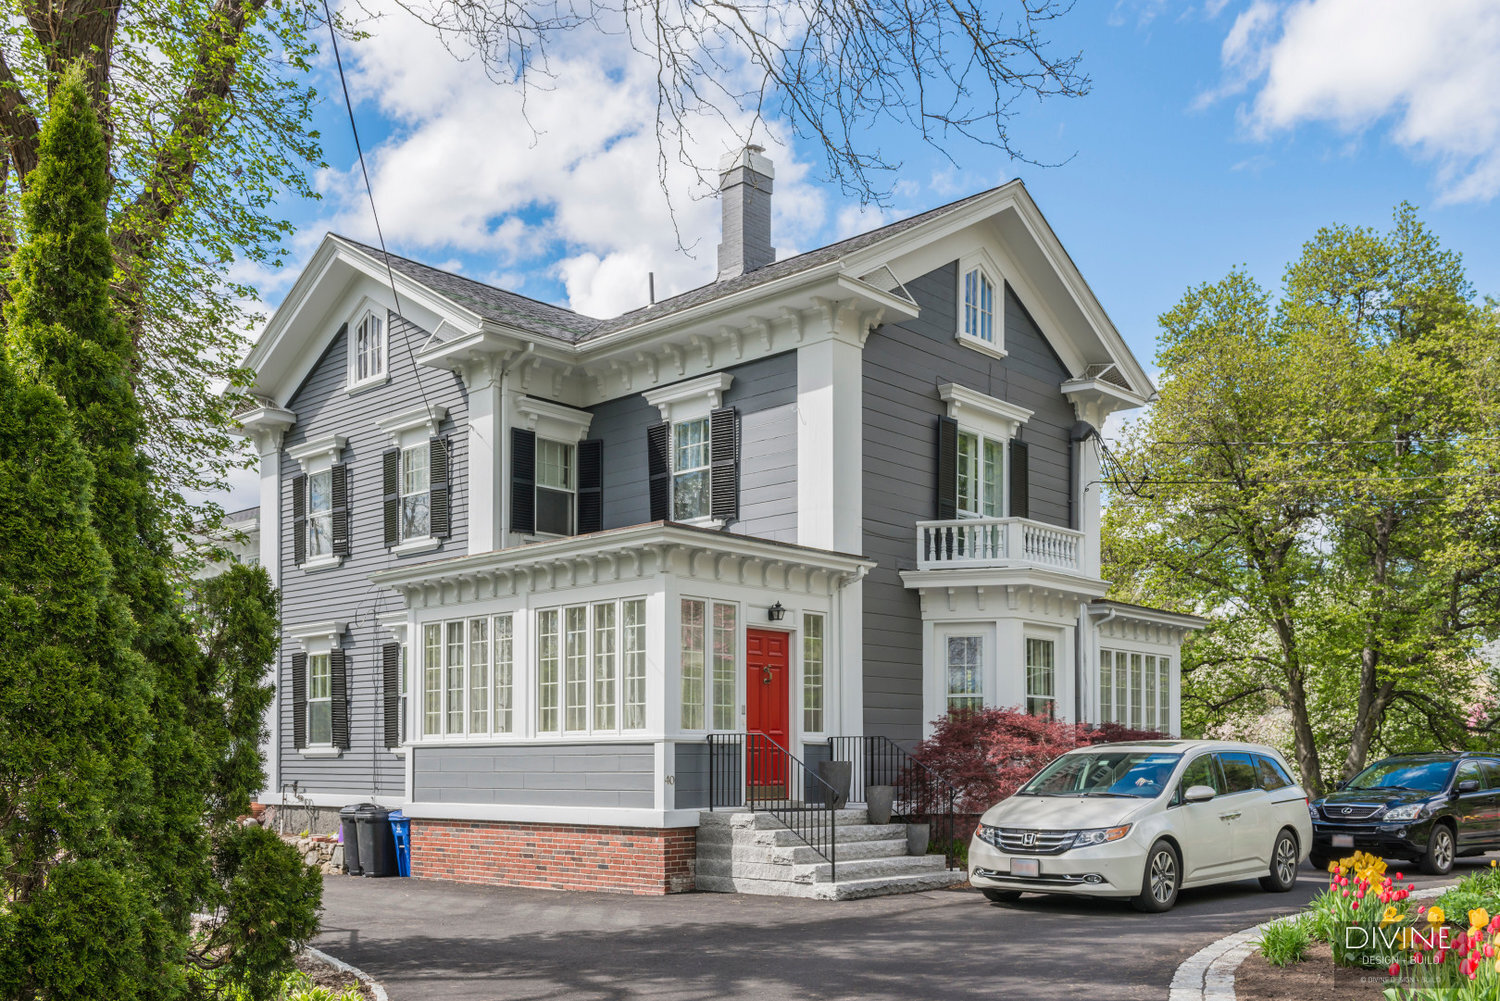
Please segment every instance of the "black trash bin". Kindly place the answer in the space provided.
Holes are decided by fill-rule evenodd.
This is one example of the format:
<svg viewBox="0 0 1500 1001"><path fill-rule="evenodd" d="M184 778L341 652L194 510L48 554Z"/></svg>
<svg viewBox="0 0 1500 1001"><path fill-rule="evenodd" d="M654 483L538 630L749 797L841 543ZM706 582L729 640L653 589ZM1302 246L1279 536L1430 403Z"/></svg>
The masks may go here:
<svg viewBox="0 0 1500 1001"><path fill-rule="evenodd" d="M363 876L370 877L392 877L398 875L393 832L389 820L390 811L369 803L359 805L355 814L359 831L358 835L360 864Z"/></svg>
<svg viewBox="0 0 1500 1001"><path fill-rule="evenodd" d="M357 876L362 874L359 846L360 841L357 820L358 811L364 808L373 807L373 804L351 804L341 808L340 813L344 852L344 867L347 874Z"/></svg>

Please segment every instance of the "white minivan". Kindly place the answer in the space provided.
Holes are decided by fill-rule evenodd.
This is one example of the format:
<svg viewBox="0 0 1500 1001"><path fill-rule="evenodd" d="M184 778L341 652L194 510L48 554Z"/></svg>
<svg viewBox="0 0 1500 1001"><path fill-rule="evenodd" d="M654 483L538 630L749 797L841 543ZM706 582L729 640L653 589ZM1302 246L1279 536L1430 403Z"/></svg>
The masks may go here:
<svg viewBox="0 0 1500 1001"><path fill-rule="evenodd" d="M1161 740L1094 745L1065 753L1047 765L1013 795L984 812L969 849L969 880L992 901L1014 900L1023 892L1068 893L1125 898L1144 911L1166 911L1174 905L1181 888L1258 877L1265 890L1284 893L1294 886L1298 866L1312 847L1312 830L1307 797L1275 750L1261 745L1221 741Z"/></svg>

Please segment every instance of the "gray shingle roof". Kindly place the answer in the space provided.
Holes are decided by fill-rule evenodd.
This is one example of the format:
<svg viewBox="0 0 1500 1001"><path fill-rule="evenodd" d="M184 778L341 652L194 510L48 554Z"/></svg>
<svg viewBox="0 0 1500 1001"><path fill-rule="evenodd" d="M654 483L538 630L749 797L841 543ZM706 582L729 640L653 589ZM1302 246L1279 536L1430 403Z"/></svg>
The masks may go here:
<svg viewBox="0 0 1500 1001"><path fill-rule="evenodd" d="M569 343L585 341L678 312L804 271L827 263L962 208L998 189L993 188L904 219L722 281L714 282L609 319L598 319L469 279L341 237L391 268L488 319Z"/></svg>

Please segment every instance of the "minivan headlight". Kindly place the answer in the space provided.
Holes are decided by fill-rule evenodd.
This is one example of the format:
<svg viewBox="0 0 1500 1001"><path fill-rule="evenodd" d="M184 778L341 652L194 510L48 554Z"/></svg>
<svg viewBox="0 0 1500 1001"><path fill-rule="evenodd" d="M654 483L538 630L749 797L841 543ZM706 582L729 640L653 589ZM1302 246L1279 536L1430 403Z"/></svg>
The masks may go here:
<svg viewBox="0 0 1500 1001"><path fill-rule="evenodd" d="M1427 804L1421 803L1393 807L1384 813L1381 819L1385 821L1410 821L1420 818Z"/></svg>
<svg viewBox="0 0 1500 1001"><path fill-rule="evenodd" d="M1078 848L1114 842L1127 836L1131 828L1130 824L1108 828L1079 830L1076 834L1072 846Z"/></svg>
<svg viewBox="0 0 1500 1001"><path fill-rule="evenodd" d="M997 848L1001 847L1000 830L999 828L981 823L978 828L978 837L983 841Z"/></svg>

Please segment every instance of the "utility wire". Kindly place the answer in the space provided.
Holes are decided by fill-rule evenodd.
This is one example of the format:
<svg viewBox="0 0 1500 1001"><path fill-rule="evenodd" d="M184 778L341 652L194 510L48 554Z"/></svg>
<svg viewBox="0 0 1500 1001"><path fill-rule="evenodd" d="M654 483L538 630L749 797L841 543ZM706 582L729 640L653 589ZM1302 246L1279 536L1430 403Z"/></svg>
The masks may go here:
<svg viewBox="0 0 1500 1001"><path fill-rule="evenodd" d="M333 52L346 106L346 110L364 181L385 269L393 297L396 315L405 323L409 323L404 316L390 260L391 256L386 247L366 163L358 133L350 95L337 42L337 35L328 0L321 0L329 29ZM420 370L412 350L410 336L402 337L425 410L430 414L431 408L425 393ZM387 330L386 334L388 341L393 331Z"/></svg>

